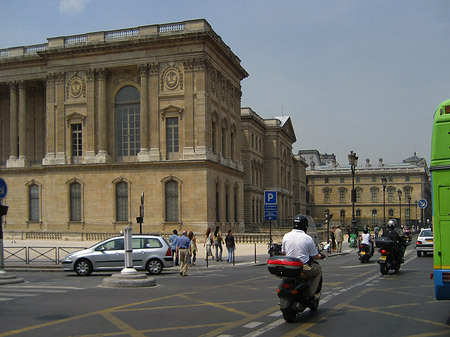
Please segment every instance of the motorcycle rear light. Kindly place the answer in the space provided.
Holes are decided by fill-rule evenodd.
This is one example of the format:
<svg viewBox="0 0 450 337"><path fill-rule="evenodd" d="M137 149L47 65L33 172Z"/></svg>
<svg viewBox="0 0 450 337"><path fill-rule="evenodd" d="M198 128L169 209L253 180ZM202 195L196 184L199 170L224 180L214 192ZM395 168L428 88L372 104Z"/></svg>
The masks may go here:
<svg viewBox="0 0 450 337"><path fill-rule="evenodd" d="M433 272L431 272L430 275L430 279L432 280L434 276Z"/></svg>
<svg viewBox="0 0 450 337"><path fill-rule="evenodd" d="M379 251L381 254L390 254L390 252L385 250L386 249L383 249Z"/></svg>
<svg viewBox="0 0 450 337"><path fill-rule="evenodd" d="M293 290L290 292L294 295L297 295L298 294L298 290Z"/></svg>
<svg viewBox="0 0 450 337"><path fill-rule="evenodd" d="M168 257L172 256L171 248L169 247L167 251L166 252L165 256L170 256Z"/></svg>
<svg viewBox="0 0 450 337"><path fill-rule="evenodd" d="M283 288L287 288L286 289L291 287L289 283L283 283L282 286Z"/></svg>

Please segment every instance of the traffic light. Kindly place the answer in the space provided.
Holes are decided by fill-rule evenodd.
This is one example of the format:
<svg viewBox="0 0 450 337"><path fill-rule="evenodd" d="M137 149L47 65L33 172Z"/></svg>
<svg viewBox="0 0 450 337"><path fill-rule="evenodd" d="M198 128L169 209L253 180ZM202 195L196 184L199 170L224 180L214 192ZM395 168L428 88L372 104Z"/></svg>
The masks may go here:
<svg viewBox="0 0 450 337"><path fill-rule="evenodd" d="M8 210L8 206L0 205L0 217L3 216L7 215Z"/></svg>

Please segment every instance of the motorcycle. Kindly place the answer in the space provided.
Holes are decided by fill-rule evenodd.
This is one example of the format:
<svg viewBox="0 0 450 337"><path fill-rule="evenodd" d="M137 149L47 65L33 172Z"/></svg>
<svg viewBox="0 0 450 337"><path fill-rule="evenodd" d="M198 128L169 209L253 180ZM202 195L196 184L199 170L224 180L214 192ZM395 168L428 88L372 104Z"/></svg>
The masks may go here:
<svg viewBox="0 0 450 337"><path fill-rule="evenodd" d="M310 294L307 275L302 274L303 264L301 260L295 257L281 256L273 256L267 261L267 266L270 273L282 279L277 289L277 293L280 301L280 310L286 322L291 323L295 321L296 316L307 308L308 308L312 311L316 311L318 307L322 285L322 277L313 300L308 298ZM328 251L330 245L327 243L321 251Z"/></svg>
<svg viewBox="0 0 450 337"><path fill-rule="evenodd" d="M349 244L350 248L356 248L357 246L357 234L353 233L350 234L350 241L349 239L350 246Z"/></svg>
<svg viewBox="0 0 450 337"><path fill-rule="evenodd" d="M373 252L372 247L373 246L362 243L359 246L359 252L358 250L359 260L362 262L360 263L368 262L373 255Z"/></svg>
<svg viewBox="0 0 450 337"><path fill-rule="evenodd" d="M274 256L281 255L281 253L282 245L280 244L275 243L271 243L269 246L269 248L268 253L270 257Z"/></svg>
<svg viewBox="0 0 450 337"><path fill-rule="evenodd" d="M404 258L396 256L395 251L395 242L386 237L380 237L375 241L377 249L378 247L380 255L378 262L380 266L380 271L382 275L388 274L389 270L394 270L396 273L400 268Z"/></svg>

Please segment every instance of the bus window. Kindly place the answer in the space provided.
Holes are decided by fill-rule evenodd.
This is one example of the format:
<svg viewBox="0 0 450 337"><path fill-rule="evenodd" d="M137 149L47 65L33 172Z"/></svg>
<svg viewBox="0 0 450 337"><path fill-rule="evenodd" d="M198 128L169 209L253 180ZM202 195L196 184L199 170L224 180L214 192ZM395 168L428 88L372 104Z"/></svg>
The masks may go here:
<svg viewBox="0 0 450 337"><path fill-rule="evenodd" d="M449 216L450 214L450 187L448 186L443 186L439 187L439 215L444 216Z"/></svg>

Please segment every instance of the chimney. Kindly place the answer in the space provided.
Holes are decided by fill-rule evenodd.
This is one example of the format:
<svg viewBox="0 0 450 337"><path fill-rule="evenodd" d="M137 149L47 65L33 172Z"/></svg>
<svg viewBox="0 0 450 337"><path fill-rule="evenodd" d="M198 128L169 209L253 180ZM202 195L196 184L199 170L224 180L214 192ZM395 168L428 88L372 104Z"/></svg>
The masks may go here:
<svg viewBox="0 0 450 337"><path fill-rule="evenodd" d="M365 167L367 168L370 167L370 159L366 159L366 163Z"/></svg>
<svg viewBox="0 0 450 337"><path fill-rule="evenodd" d="M383 162L383 158L379 158L379 167L383 167L384 166Z"/></svg>

